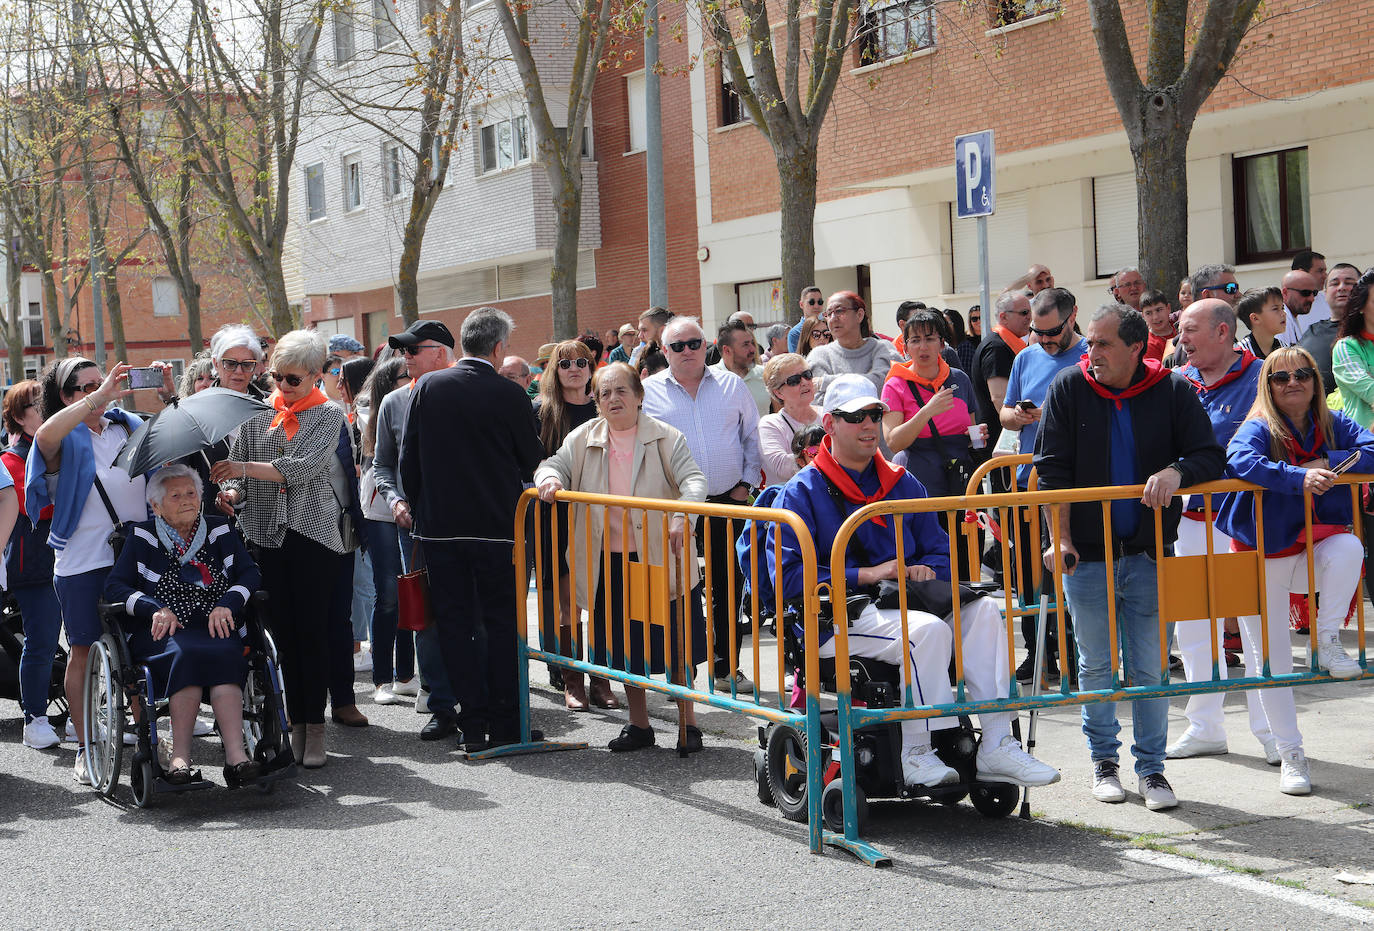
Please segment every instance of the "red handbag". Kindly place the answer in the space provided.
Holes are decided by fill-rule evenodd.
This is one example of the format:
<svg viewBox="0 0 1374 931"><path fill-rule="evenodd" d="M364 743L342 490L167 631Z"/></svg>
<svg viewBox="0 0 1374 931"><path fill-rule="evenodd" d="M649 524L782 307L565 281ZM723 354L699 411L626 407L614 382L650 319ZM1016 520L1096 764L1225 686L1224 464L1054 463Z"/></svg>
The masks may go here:
<svg viewBox="0 0 1374 931"><path fill-rule="evenodd" d="M418 632L427 628L430 617L430 602L427 569L422 567L397 576L398 618L398 629L407 631ZM412 545L411 565L415 565L419 551L419 544L416 540Z"/></svg>

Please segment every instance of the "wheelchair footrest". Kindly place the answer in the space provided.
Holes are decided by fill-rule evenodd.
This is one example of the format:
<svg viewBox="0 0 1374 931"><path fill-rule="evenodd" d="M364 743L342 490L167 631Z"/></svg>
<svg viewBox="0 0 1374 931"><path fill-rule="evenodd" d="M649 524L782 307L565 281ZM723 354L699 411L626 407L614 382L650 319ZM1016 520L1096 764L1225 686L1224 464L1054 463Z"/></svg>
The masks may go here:
<svg viewBox="0 0 1374 931"><path fill-rule="evenodd" d="M188 783L178 784L169 783L163 776L159 775L153 779L153 792L160 794L177 794L189 791L195 791L212 788L214 784L203 778L195 779Z"/></svg>

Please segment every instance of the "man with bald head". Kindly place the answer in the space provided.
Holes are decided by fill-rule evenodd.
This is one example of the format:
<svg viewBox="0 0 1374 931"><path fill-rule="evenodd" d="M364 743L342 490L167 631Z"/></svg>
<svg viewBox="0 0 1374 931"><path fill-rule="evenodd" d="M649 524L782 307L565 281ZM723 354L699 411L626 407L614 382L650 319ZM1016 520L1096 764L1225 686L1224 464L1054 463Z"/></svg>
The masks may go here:
<svg viewBox="0 0 1374 931"><path fill-rule="evenodd" d="M1045 290L1055 287L1055 281L1052 271L1046 266L1042 264L1032 264L1024 276L1017 279L1008 286L1007 291L1026 289L1032 298Z"/></svg>
<svg viewBox="0 0 1374 931"><path fill-rule="evenodd" d="M1295 268L1283 276L1281 287L1282 297L1287 325L1281 337L1286 345L1296 345L1317 318L1312 312L1314 301L1321 290L1322 284L1310 272Z"/></svg>

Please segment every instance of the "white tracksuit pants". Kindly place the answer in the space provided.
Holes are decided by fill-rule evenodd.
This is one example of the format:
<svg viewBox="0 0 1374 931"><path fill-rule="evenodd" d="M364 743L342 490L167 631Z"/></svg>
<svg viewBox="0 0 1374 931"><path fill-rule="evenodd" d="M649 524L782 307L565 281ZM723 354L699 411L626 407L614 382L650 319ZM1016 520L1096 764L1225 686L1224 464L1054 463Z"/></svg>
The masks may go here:
<svg viewBox="0 0 1374 931"><path fill-rule="evenodd" d="M1001 614L991 599L982 597L962 606L960 615L963 651L963 667L967 696L973 700L1008 697L1010 681L1006 631ZM946 704L955 701L948 674L954 633L952 624L925 612L907 609L907 626L913 697L918 705ZM908 674L901 647L901 615L899 609L879 609L870 604L848 630L849 649L852 656L871 658L897 666L901 672L902 697L904 701ZM929 730L956 726L955 717L901 721L904 748L930 745ZM1011 712L979 715L984 741L993 747L1010 732ZM834 638L820 647L821 657L835 657Z"/></svg>

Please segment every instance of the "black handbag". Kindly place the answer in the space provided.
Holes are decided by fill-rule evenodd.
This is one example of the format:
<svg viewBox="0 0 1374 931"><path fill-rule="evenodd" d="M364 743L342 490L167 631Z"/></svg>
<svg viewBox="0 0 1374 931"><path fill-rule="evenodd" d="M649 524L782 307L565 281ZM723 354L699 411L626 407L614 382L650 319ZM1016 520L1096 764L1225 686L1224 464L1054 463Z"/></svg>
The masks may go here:
<svg viewBox="0 0 1374 931"><path fill-rule="evenodd" d="M905 579L907 609L925 612L944 619L953 613L953 597L950 582L937 580L916 581ZM878 583L874 603L879 609L898 609L900 605L900 583L896 580L883 580ZM985 594L961 582L959 586L960 605L967 605Z"/></svg>
<svg viewBox="0 0 1374 931"><path fill-rule="evenodd" d="M936 450L942 454L942 461L947 483L952 492L956 494L963 494L972 475L972 470L964 460L944 454L945 448L941 441L950 438L942 435L936 426L934 415L928 423L932 438L935 442ZM924 404L914 382L908 381L908 386L916 402L918 412Z"/></svg>

